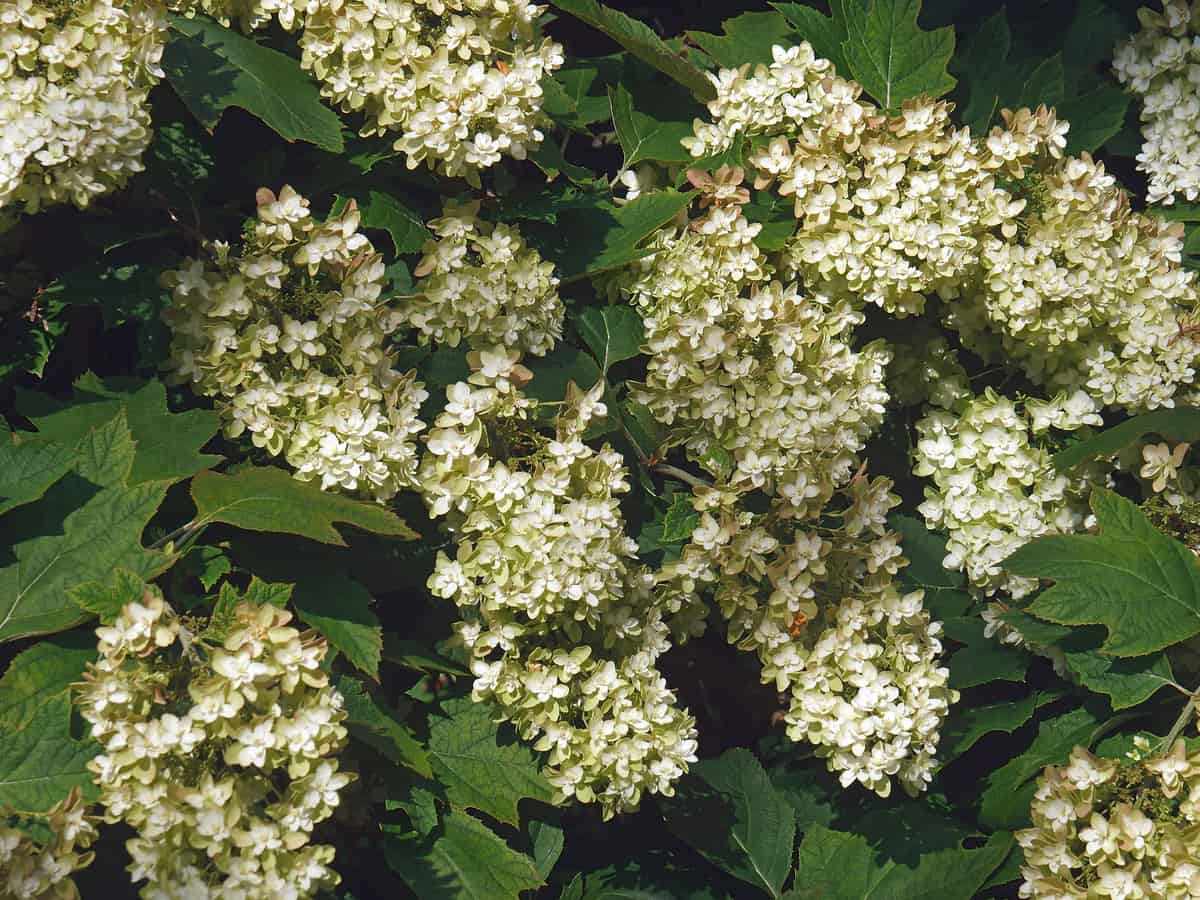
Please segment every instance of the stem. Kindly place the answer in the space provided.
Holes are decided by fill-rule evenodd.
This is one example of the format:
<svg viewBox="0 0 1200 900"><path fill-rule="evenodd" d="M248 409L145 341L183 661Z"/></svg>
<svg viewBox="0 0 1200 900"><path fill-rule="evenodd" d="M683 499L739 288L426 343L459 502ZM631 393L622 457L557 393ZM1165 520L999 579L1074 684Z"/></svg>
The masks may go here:
<svg viewBox="0 0 1200 900"><path fill-rule="evenodd" d="M150 549L159 549L172 541L196 525L196 520L193 519L151 544Z"/></svg>
<svg viewBox="0 0 1200 900"><path fill-rule="evenodd" d="M711 483L686 471L672 465L660 463L653 466L653 470L661 474L673 477L693 487L711 487Z"/></svg>
<svg viewBox="0 0 1200 900"><path fill-rule="evenodd" d="M1169 751L1177 739L1196 710L1198 702L1197 695L1194 691L1190 696L1189 700L1164 740L1161 749Z"/></svg>

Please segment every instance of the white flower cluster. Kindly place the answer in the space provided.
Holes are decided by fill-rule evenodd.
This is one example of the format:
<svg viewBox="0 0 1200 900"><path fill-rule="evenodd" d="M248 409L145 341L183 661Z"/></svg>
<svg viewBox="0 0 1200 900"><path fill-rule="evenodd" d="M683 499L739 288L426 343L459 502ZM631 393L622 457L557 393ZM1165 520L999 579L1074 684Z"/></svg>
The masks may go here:
<svg viewBox="0 0 1200 900"><path fill-rule="evenodd" d="M1070 900L1184 900L1200 895L1200 752L1189 755L1181 738L1168 753L1146 760L1121 761L1098 758L1081 747L1075 747L1066 766L1048 766L1040 778L1031 808L1033 827L1015 833L1025 856L1019 897Z"/></svg>
<svg viewBox="0 0 1200 900"><path fill-rule="evenodd" d="M553 274L553 264L543 260L536 250L527 246L515 225L485 223L477 217L478 202L460 205L446 204L442 216L427 223L437 239L425 243L424 256L414 272L420 278L416 295L401 302L396 312L397 320L415 329L421 342L432 341L454 347L464 340L476 350L501 345L526 354L544 356L561 336L565 309L557 291L558 280Z"/></svg>
<svg viewBox="0 0 1200 900"><path fill-rule="evenodd" d="M36 841L16 824L6 824L13 818L0 806L0 900L78 900L80 894L70 874L89 865L95 854L87 849L94 843L98 833L83 801L80 789L75 786L70 793L43 816L36 817L38 824L47 827L52 836L46 844Z"/></svg>
<svg viewBox="0 0 1200 900"><path fill-rule="evenodd" d="M1161 14L1149 8L1139 9L1138 16L1143 29L1116 48L1113 63L1115 76L1142 101L1143 144L1138 159L1140 169L1149 175L1147 202L1172 204L1179 195L1192 202L1200 197L1200 4L1186 0L1163 0Z"/></svg>
<svg viewBox="0 0 1200 900"><path fill-rule="evenodd" d="M276 17L285 29L292 30L302 21L305 14L315 10L323 0L166 0L167 9L191 17L198 13L205 14L228 26L236 22L243 30L248 32L269 24Z"/></svg>
<svg viewBox="0 0 1200 900"><path fill-rule="evenodd" d="M1023 174L1020 191L1029 197L1013 238L985 236L978 273L964 286L962 297L949 304L946 323L957 331L964 345L989 360L1019 365L1029 379L1049 392L1085 392L1095 412L1108 405L1138 411L1171 406L1194 380L1197 345L1192 333L1200 296L1196 275L1180 266L1183 225L1132 212L1124 191L1099 163L1086 156L1056 160L1049 154L1038 154ZM1019 114L1009 117L1009 136L1023 125Z"/></svg>
<svg viewBox="0 0 1200 900"><path fill-rule="evenodd" d="M284 456L301 480L319 480L322 488L338 487L385 500L412 482L417 466L416 434L424 427L416 415L427 395L413 373L398 374L385 347L391 313L379 302L384 282L384 264L366 237L358 232L359 216L353 204L323 223L314 222L305 199L286 186L277 197L267 189L259 190L257 217L241 256L231 255L228 245L214 244L212 260L193 259L163 277L174 299L163 315L173 333L171 368L174 381L189 384L200 394L213 397L231 438L248 430L255 445Z"/></svg>
<svg viewBox="0 0 1200 900"><path fill-rule="evenodd" d="M899 116L887 117L860 95L861 87L837 76L828 60L816 58L809 43L788 48L774 47L772 64L723 71L713 78L719 96L708 105L715 123L695 122L696 137L683 142L694 156L721 151L747 136L761 136L747 155L758 189L774 184L781 195L794 197L799 229L782 254L788 268L803 277L808 288L837 295L848 293L902 316L922 311L927 293L952 289L978 259L980 236L990 228L1006 225L1021 205L994 184L994 162L965 129L954 129L949 120L950 105L923 98L907 102Z"/></svg>
<svg viewBox="0 0 1200 900"><path fill-rule="evenodd" d="M942 297L946 325L959 332L964 346L988 359L1017 361L1029 379L1050 393L1086 391L1095 410L1113 405L1135 411L1172 405L1193 377L1195 309L1200 298L1195 276L1181 267L1182 226L1132 212L1119 184L1086 154L1063 159L1068 126L1047 109L1003 111L1004 124L982 139L949 125L949 106L926 99L909 100L898 116L884 116L804 44L789 49L775 48L773 64L723 71L713 79L719 96L709 104L714 123L695 122L696 136L683 142L693 154L713 153L752 136L746 155L759 188L775 184L780 195L795 195L798 228L782 252L781 270L801 277L806 291L877 304L898 316L921 312L930 293Z"/></svg>
<svg viewBox="0 0 1200 900"><path fill-rule="evenodd" d="M82 208L99 196L122 186L131 175L143 169L141 158L151 138L147 92L163 75L159 65L167 26L160 5L152 0L8 0L0 5L0 159L0 209L11 205L15 212L35 213L47 205L70 202Z"/></svg>
<svg viewBox="0 0 1200 900"><path fill-rule="evenodd" d="M932 478L919 509L930 528L948 534L945 568L965 571L971 584L988 595L1004 590L1019 598L1036 589L1039 581L1010 575L1001 568L1002 561L1034 537L1080 530L1089 514L1086 499L1090 485L1080 478L1072 479L1054 469L1050 454L1034 437L1051 425L1068 431L1084 423L1070 418L1072 398L1056 404L1027 401L1022 411L1014 402L989 391L951 410L935 409L917 423L918 440L914 451L915 475ZM1089 407L1086 396L1077 401L1085 412ZM1099 425L1097 419L1087 416L1086 422Z"/></svg>
<svg viewBox="0 0 1200 900"><path fill-rule="evenodd" d="M518 390L529 376L516 353L497 348L470 356L476 370L469 380L447 388L447 404L429 435L420 473L430 512L445 517L458 546L454 558L440 552L429 586L434 595L455 601L464 618L455 628L470 652L476 701L490 700L538 750L549 752L545 773L562 797L600 803L605 817L636 808L643 792L672 795L674 783L698 757L694 719L680 706L654 663L671 645L672 630L680 640L696 629L704 610L677 580L661 577L636 562L636 544L625 535L618 497L630 488L620 455L607 446L595 451L582 441L589 422L605 414L602 382L586 393L573 389L558 417L554 438L542 435L533 424L535 405Z"/></svg>
<svg viewBox="0 0 1200 900"><path fill-rule="evenodd" d="M940 727L958 694L948 687L949 670L939 665L941 624L930 620L920 591L901 595L894 576L905 564L897 534L886 531L885 515L896 502L887 479L870 480L859 473L844 490L845 508L826 510L822 521L840 520L839 527L797 523L778 503L766 514L755 515L739 508L736 491L701 489L694 500L701 518L679 560L666 570L714 587L715 599L729 623L729 642L759 655L763 681L790 695L790 707L784 717L790 739L811 742L845 787L857 782L882 796L889 796L893 777L912 795L924 790L932 776Z"/></svg>
<svg viewBox="0 0 1200 900"><path fill-rule="evenodd" d="M848 300L801 292L798 284L777 280L754 239L762 226L746 221L736 204L714 204L704 215L684 225L661 230L650 244L654 251L622 273L616 287L635 304L644 318L649 362L645 384L632 386L632 396L670 428L672 441L684 443L688 454L741 489L764 488L788 500L798 517L819 509L854 470L855 455L882 420L887 400L882 377L890 355L881 341L852 350L851 332L863 316Z"/></svg>
<svg viewBox="0 0 1200 900"><path fill-rule="evenodd" d="M346 111L364 114L363 135L399 132L394 147L406 154L410 169L423 162L448 176L463 176L477 186L479 170L495 165L504 155L522 159L543 140L540 81L564 63L562 47L548 39L535 43L533 24L544 8L522 0L323 0L309 2L300 39L302 62L321 82L323 95Z"/></svg>
<svg viewBox="0 0 1200 900"><path fill-rule="evenodd" d="M88 764L99 785L107 822L125 821L138 835L127 842L132 880L148 882L140 894L148 900L182 897L245 900L261 897L304 898L340 881L330 866L335 848L308 843L315 825L330 816L351 776L339 771L335 755L346 739L341 699L320 667L327 648L323 639L290 626L291 613L269 605L239 604L231 613L232 628L222 642L208 648L205 636L188 636L161 598L147 592L142 602L127 604L112 625L97 629L99 658L86 674L77 703L104 751Z"/></svg>

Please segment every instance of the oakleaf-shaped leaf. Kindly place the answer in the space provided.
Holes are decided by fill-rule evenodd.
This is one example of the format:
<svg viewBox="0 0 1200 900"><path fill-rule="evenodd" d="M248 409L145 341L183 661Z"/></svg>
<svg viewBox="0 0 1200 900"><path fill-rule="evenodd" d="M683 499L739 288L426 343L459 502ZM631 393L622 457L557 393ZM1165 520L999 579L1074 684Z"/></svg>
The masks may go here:
<svg viewBox="0 0 1200 900"><path fill-rule="evenodd" d="M322 104L318 87L294 59L208 19L170 15L172 34L163 55L163 66L169 82L195 117L209 130L214 130L226 108L239 107L256 116L287 141L306 141L332 153L342 153L344 145L339 117Z"/></svg>
<svg viewBox="0 0 1200 900"><path fill-rule="evenodd" d="M56 699L67 694L71 685L79 681L87 662L96 659L96 638L91 632L80 630L40 640L14 658L0 679L0 732L11 733L23 729L35 718L39 710Z"/></svg>
<svg viewBox="0 0 1200 900"><path fill-rule="evenodd" d="M429 752L434 774L444 786L448 797L454 807L477 809L500 821L516 825L519 820L517 804L524 797L551 803L553 795L550 785L541 774L533 752L510 733L503 738L488 705L462 698L442 702L441 711L445 714L432 716L429 725Z"/></svg>
<svg viewBox="0 0 1200 900"><path fill-rule="evenodd" d="M843 48L847 35L844 18L840 13L840 6L847 0L833 0L832 7L838 15L826 16L813 7L793 2L774 2L770 4L786 18L795 30L798 37L810 43L818 57L829 59L842 77L850 77L849 67L846 62Z"/></svg>
<svg viewBox="0 0 1200 900"><path fill-rule="evenodd" d="M639 59L662 72L686 87L702 100L709 100L716 96L715 88L702 70L674 51L643 23L594 0L552 0L553 5L601 31Z"/></svg>
<svg viewBox="0 0 1200 900"><path fill-rule="evenodd" d="M47 441L17 440L13 435L0 435L0 514L40 498L48 488L66 474L75 464L76 451L73 445Z"/></svg>
<svg viewBox="0 0 1200 900"><path fill-rule="evenodd" d="M606 373L613 364L639 355L644 336L644 328L640 317L631 306L588 307L579 316L576 323L577 329L599 363L602 372Z"/></svg>
<svg viewBox="0 0 1200 900"><path fill-rule="evenodd" d="M692 158L680 142L693 134L693 126L690 120L669 120L641 112L635 107L633 97L622 83L610 89L610 109L618 140L624 153L623 169L645 160L653 160L661 162L686 162Z"/></svg>
<svg viewBox="0 0 1200 900"><path fill-rule="evenodd" d="M949 26L928 32L917 26L922 0L840 0L847 36L843 49L849 72L886 111L898 110L905 99L922 94L937 97L949 92L956 83L946 68L954 50L954 30Z"/></svg>
<svg viewBox="0 0 1200 900"><path fill-rule="evenodd" d="M347 714L346 724L354 737L370 746L392 762L406 767L427 778L433 777L428 753L406 725L389 710L381 706L357 679L347 676L339 676L334 684L342 696Z"/></svg>
<svg viewBox="0 0 1200 900"><path fill-rule="evenodd" d="M430 841L415 844L390 837L386 839L385 852L388 863L422 900L516 900L522 891L537 889L544 883L531 858L512 850L500 837L467 813L451 809Z"/></svg>
<svg viewBox="0 0 1200 900"><path fill-rule="evenodd" d="M351 524L366 531L412 539L417 536L396 515L383 507L321 490L313 484L298 481L282 469L267 466L242 469L231 476L204 471L191 482L191 494L197 508L197 522L221 522L249 530L295 534L325 543L345 546L345 541L332 524L338 522Z"/></svg>
<svg viewBox="0 0 1200 900"><path fill-rule="evenodd" d="M76 381L70 402L64 403L42 393L18 392L17 407L38 428L37 439L75 446L97 427L109 422L122 409L136 446L127 481L130 485L153 481L173 482L184 479L219 462L222 457L198 452L217 432L220 423L214 411L198 409L172 414L167 407L166 389L161 382L130 379L100 379L89 372ZM19 435L23 440L31 440L33 436Z"/></svg>
<svg viewBox="0 0 1200 900"><path fill-rule="evenodd" d="M733 748L718 758L704 760L693 765L689 774L678 784L676 797L662 800L667 827L719 868L775 897L781 896L783 885L791 869L795 824L792 806L774 786L754 755L745 748Z"/></svg>
<svg viewBox="0 0 1200 900"><path fill-rule="evenodd" d="M378 619L371 610L372 597L361 584L340 573L302 578L295 587L292 600L300 619L326 637L333 648L342 653L352 665L377 680L383 642L382 629Z"/></svg>
<svg viewBox="0 0 1200 900"><path fill-rule="evenodd" d="M365 200L359 200L360 221L363 228L374 228L386 231L391 240L396 255L418 252L431 236L420 217L396 197L377 191L369 191ZM345 206L346 198L339 195L331 211L331 216L339 214Z"/></svg>
<svg viewBox="0 0 1200 900"><path fill-rule="evenodd" d="M721 22L723 34L719 35L696 31L688 31L688 37L702 48L720 67L734 69L745 63L770 63L772 59L772 47L776 45L790 47L800 39L787 19L779 12L748 12ZM815 16L821 16L816 10L801 6Z"/></svg>
<svg viewBox="0 0 1200 900"><path fill-rule="evenodd" d="M8 807L21 813L42 813L65 798L73 787L80 786L85 800L95 800L99 793L85 764L100 751L100 745L94 740L77 741L70 736L71 703L64 693L42 706L22 730L0 732L0 807Z"/></svg>
<svg viewBox="0 0 1200 900"><path fill-rule="evenodd" d="M874 847L864 836L831 830L816 824L806 832L800 846L795 888L784 896L798 900L919 900L936 897L940 900L972 900L991 874L1002 863L1012 847L1012 837L1005 833L993 834L984 846L974 849L952 848L923 854L914 867L887 857L887 848Z"/></svg>
<svg viewBox="0 0 1200 900"><path fill-rule="evenodd" d="M10 513L4 525L17 539L9 557L16 560L0 569L0 640L59 631L84 621L89 617L68 595L69 589L83 582L106 579L115 568L124 568L146 579L159 573L170 564L171 556L142 547L141 534L164 498L167 484L162 482L100 488L72 472L55 484L40 501ZM21 540L23 533L36 536Z"/></svg>
<svg viewBox="0 0 1200 900"><path fill-rule="evenodd" d="M1099 522L1100 534L1041 537L1021 548L1004 562L1007 569L1020 576L1054 579L1055 584L1038 595L1026 610L1033 615L1063 625L1105 625L1109 634L1100 651L1118 657L1138 656L1160 650L1200 633L1200 568L1193 554L1184 545L1158 532L1135 504L1110 491L1097 488L1091 495L1091 507Z"/></svg>

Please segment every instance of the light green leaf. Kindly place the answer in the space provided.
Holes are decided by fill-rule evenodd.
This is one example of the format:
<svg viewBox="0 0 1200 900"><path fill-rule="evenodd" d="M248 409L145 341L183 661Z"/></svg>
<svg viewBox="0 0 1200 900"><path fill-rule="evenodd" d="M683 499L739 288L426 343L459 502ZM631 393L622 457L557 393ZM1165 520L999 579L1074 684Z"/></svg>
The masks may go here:
<svg viewBox="0 0 1200 900"><path fill-rule="evenodd" d="M41 440L28 440L18 441L14 435L0 435L0 514L40 498L49 487L65 475L75 464L77 452L73 445Z"/></svg>
<svg viewBox="0 0 1200 900"><path fill-rule="evenodd" d="M384 850L388 863L422 900L516 900L521 892L539 888L544 882L530 858L513 850L498 836L473 817L461 811L451 810L442 820L440 832L436 832L433 840L417 845L390 837L386 838Z"/></svg>
<svg viewBox="0 0 1200 900"><path fill-rule="evenodd" d="M78 584L70 588L68 592L74 603L82 609L97 616L103 624L107 625L113 622L127 604L142 601L148 589L157 592L157 588L150 588L143 578L125 569L116 568L103 579L92 580Z"/></svg>
<svg viewBox="0 0 1200 900"><path fill-rule="evenodd" d="M702 70L674 51L643 23L593 0L552 0L552 5L576 17L607 35L639 59L685 86L700 99L706 101L715 97L715 89Z"/></svg>
<svg viewBox="0 0 1200 900"><path fill-rule="evenodd" d="M390 237L396 255L414 253L420 250L431 235L419 216L394 196L373 190L368 192L366 201L359 202L361 227L385 230ZM331 211L331 215L338 215L344 208L347 199L339 194Z"/></svg>
<svg viewBox="0 0 1200 900"><path fill-rule="evenodd" d="M885 110L898 110L905 99L922 94L937 98L951 90L957 82L945 69L954 51L954 32L951 26L927 32L920 29L917 22L922 0L841 0L847 36L843 49L850 73Z"/></svg>
<svg viewBox="0 0 1200 900"><path fill-rule="evenodd" d="M576 326L581 336L600 364L600 369L604 374L615 363L638 356L644 339L644 329L640 316L631 306L620 306L592 307L585 308L576 321Z"/></svg>
<svg viewBox="0 0 1200 900"><path fill-rule="evenodd" d="M1062 625L1105 625L1109 634L1100 651L1119 657L1137 656L1158 651L1200 633L1200 567L1189 549L1155 529L1135 504L1108 490L1094 489L1090 504L1099 522L1100 534L1051 536L1039 538L1019 549L1004 563L1007 570L1021 576L1055 579L1055 584L1038 595L1025 611L1037 617Z"/></svg>
<svg viewBox="0 0 1200 900"><path fill-rule="evenodd" d="M771 783L761 765L749 750L735 747L715 759L708 759L692 765L690 774L678 783L676 797L662 802L667 827L712 863L737 878L755 886L773 897L779 897L790 870L795 832L794 812L788 801Z"/></svg>
<svg viewBox="0 0 1200 900"><path fill-rule="evenodd" d="M342 153L344 145L339 117L321 103L319 90L295 59L258 43L209 19L169 15L172 31L161 61L169 82L195 117L211 132L229 107L239 107L256 116L287 141L305 141L331 153Z"/></svg>
<svg viewBox="0 0 1200 900"><path fill-rule="evenodd" d="M73 787L80 787L85 800L95 800L99 793L86 766L87 762L100 751L100 746L95 740L77 741L70 736L71 701L64 693L44 704L21 731L0 731L0 805L21 813L42 813L65 798Z"/></svg>
<svg viewBox="0 0 1200 900"><path fill-rule="evenodd" d="M809 42L817 56L832 61L838 74L844 77L850 77L850 71L844 53L843 46L848 37L843 17L840 13L841 6L848 0L832 0L831 7L836 13L834 17L825 16L815 8L795 2L771 2L771 6L785 16L796 32L798 37Z"/></svg>
<svg viewBox="0 0 1200 900"><path fill-rule="evenodd" d="M532 818L527 824L527 833L531 844L534 862L540 876L545 880L549 877L562 853L565 841L564 831L561 825L546 818Z"/></svg>
<svg viewBox="0 0 1200 900"><path fill-rule="evenodd" d="M519 820L517 804L524 797L549 803L554 799L550 785L541 774L533 752L510 733L502 738L488 705L475 703L468 698L444 701L440 708L443 714L431 717L429 725L429 753L434 774L445 788L447 796L454 807L477 809L500 821L516 825Z"/></svg>
<svg viewBox="0 0 1200 900"><path fill-rule="evenodd" d="M992 828L1017 828L1029 821L1029 806L1035 786L1034 780L1047 765L1064 764L1074 746L1089 746L1102 723L1089 709L1080 707L1055 718L1041 722L1036 738L1027 750L986 776L987 786L982 795L980 822Z"/></svg>
<svg viewBox="0 0 1200 900"><path fill-rule="evenodd" d="M770 63L772 59L772 47L778 45L786 48L798 43L799 38L789 21L779 12L747 12L722 22L722 36L698 31L687 32L689 38L703 49L720 67L734 69L745 63ZM815 17L824 18L815 10L793 4L778 4L776 8L785 5L794 6L812 13Z"/></svg>
<svg viewBox="0 0 1200 900"><path fill-rule="evenodd" d="M86 664L96 658L96 638L91 632L75 631L41 640L14 658L0 679L0 733L11 733L23 729L34 719L39 710L61 696L66 696L71 685L80 680Z"/></svg>
<svg viewBox="0 0 1200 900"><path fill-rule="evenodd" d="M219 462L222 457L198 452L217 433L219 421L214 411L198 409L172 414L167 407L166 389L161 382L130 379L100 379L89 372L76 381L71 402L63 403L42 393L18 392L17 407L38 429L38 439L76 446L93 429L109 421L123 409L136 446L128 481L130 485L152 482L173 482L187 478Z"/></svg>
<svg viewBox="0 0 1200 900"><path fill-rule="evenodd" d="M0 640L61 631L89 618L68 596L69 589L84 582L105 579L115 568L124 568L145 578L158 574L172 562L166 553L144 549L141 543L142 532L166 495L166 483L160 482L101 488L72 473L51 487L39 501L10 513L5 522L7 532L16 538L9 559L15 560L0 570ZM20 539L25 534L37 536Z"/></svg>
<svg viewBox="0 0 1200 900"><path fill-rule="evenodd" d="M1200 409L1191 407L1158 410L1134 417L1083 440L1073 443L1053 456L1053 465L1060 471L1067 471L1080 464L1093 459L1111 456L1151 435L1157 435L1172 441L1200 441Z"/></svg>
<svg viewBox="0 0 1200 900"><path fill-rule="evenodd" d="M993 871L1001 865L1013 845L1011 835L1001 833L992 835L984 846L973 850L954 848L922 854L914 867L886 857L862 835L834 831L817 824L805 834L799 852L796 887L785 896L797 900L921 900L934 897L940 900L972 900Z"/></svg>
<svg viewBox="0 0 1200 900"><path fill-rule="evenodd" d="M377 681L383 641L382 628L377 617L371 610L372 597L361 584L340 573L302 578L295 587L292 600L300 619L326 637L332 647L342 653L351 664Z"/></svg>
<svg viewBox="0 0 1200 900"><path fill-rule="evenodd" d="M618 140L624 153L623 168L629 168L642 161L649 160L668 163L689 161L691 157L681 143L682 139L693 135L693 127L690 120L668 120L644 113L635 108L632 96L623 84L617 84L609 93L611 113Z"/></svg>
<svg viewBox="0 0 1200 900"><path fill-rule="evenodd" d="M389 709L379 704L358 679L348 676L339 676L334 684L343 698L347 715L346 724L353 737L367 744L393 763L403 766L426 778L433 777L429 754L402 720Z"/></svg>
<svg viewBox="0 0 1200 900"><path fill-rule="evenodd" d="M199 580L205 591L211 591L225 574L229 574L233 568L232 562L222 547L208 545L192 545L185 553L178 564L177 573L181 569L186 577L194 577Z"/></svg>
<svg viewBox="0 0 1200 900"><path fill-rule="evenodd" d="M688 540L699 521L699 515L691 501L690 493L680 492L673 495L671 504L664 514L662 540L669 543Z"/></svg>
<svg viewBox="0 0 1200 900"><path fill-rule="evenodd" d="M323 491L314 485L296 480L282 469L266 466L241 469L233 476L204 471L191 482L191 494L197 508L196 522L221 522L248 530L294 534L325 543L345 546L345 540L333 526L335 522L351 524L366 531L412 539L417 536L395 514L380 506Z"/></svg>
<svg viewBox="0 0 1200 900"><path fill-rule="evenodd" d="M128 425L124 407L119 409L110 420L91 429L80 439L77 449L76 471L90 483L103 487L119 486L126 483L134 461L135 447L133 437Z"/></svg>

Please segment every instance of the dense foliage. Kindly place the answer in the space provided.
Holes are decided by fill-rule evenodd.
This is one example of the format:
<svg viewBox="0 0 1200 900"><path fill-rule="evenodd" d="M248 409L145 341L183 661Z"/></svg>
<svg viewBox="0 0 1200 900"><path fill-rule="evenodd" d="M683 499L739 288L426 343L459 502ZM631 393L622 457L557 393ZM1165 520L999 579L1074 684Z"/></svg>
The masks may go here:
<svg viewBox="0 0 1200 900"><path fill-rule="evenodd" d="M750 898L1200 898L1200 388L1200 2L1171 0L1144 10L1118 0L840 0L703 7L498 0L10 0L0 13L0 898Z"/></svg>

